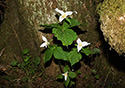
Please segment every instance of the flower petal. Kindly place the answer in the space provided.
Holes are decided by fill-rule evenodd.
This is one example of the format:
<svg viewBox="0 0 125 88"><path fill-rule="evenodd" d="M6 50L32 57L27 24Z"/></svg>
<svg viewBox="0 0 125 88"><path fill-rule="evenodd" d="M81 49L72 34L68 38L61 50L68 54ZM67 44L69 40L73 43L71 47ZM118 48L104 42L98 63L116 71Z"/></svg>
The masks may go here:
<svg viewBox="0 0 125 88"><path fill-rule="evenodd" d="M65 79L66 82L68 76L67 75L64 77Z"/></svg>
<svg viewBox="0 0 125 88"><path fill-rule="evenodd" d="M62 74L64 76L65 82L67 79L68 75L68 71Z"/></svg>
<svg viewBox="0 0 125 88"><path fill-rule="evenodd" d="M77 42L77 44L81 43L82 42L79 37L76 42Z"/></svg>
<svg viewBox="0 0 125 88"><path fill-rule="evenodd" d="M82 48L82 46L77 45L77 47L78 53Z"/></svg>
<svg viewBox="0 0 125 88"><path fill-rule="evenodd" d="M41 44L40 47L46 47L47 46L46 42L45 42Z"/></svg>
<svg viewBox="0 0 125 88"><path fill-rule="evenodd" d="M63 11L58 9L57 7L55 10L55 11L61 14L65 14L64 13Z"/></svg>
<svg viewBox="0 0 125 88"><path fill-rule="evenodd" d="M48 41L45 36L42 36L42 38L45 42L49 42Z"/></svg>
<svg viewBox="0 0 125 88"><path fill-rule="evenodd" d="M62 17L62 14L59 18L59 22L61 22L65 19Z"/></svg>
<svg viewBox="0 0 125 88"><path fill-rule="evenodd" d="M82 42L82 47L84 47L89 45L91 44L85 41Z"/></svg>
<svg viewBox="0 0 125 88"><path fill-rule="evenodd" d="M64 13L67 15L65 16L71 15L74 13L72 11L68 11Z"/></svg>

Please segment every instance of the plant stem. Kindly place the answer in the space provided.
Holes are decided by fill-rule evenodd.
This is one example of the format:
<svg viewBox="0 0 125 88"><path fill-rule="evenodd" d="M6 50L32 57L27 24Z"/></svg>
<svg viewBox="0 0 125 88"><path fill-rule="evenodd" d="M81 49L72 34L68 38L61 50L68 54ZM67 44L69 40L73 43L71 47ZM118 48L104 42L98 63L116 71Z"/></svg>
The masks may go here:
<svg viewBox="0 0 125 88"><path fill-rule="evenodd" d="M60 60L59 62L58 60L59 66L61 73L63 73L61 66Z"/></svg>

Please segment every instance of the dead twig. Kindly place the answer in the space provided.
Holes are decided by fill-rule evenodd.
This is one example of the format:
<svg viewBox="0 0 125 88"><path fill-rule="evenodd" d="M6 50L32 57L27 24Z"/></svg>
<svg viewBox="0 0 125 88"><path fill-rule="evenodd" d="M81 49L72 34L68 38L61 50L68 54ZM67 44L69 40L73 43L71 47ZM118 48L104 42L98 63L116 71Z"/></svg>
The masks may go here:
<svg viewBox="0 0 125 88"><path fill-rule="evenodd" d="M1 57L3 53L5 49L5 48L3 48L0 53L0 55Z"/></svg>
<svg viewBox="0 0 125 88"><path fill-rule="evenodd" d="M105 84L111 71L112 67L110 67L109 72L108 72L104 81L104 83ZM104 88L104 86L103 84L102 88Z"/></svg>

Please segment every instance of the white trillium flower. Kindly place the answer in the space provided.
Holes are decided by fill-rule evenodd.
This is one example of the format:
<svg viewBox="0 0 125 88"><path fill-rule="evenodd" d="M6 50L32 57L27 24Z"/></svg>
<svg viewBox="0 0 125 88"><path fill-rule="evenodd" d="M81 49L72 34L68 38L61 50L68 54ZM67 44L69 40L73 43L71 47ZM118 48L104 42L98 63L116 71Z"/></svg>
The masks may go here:
<svg viewBox="0 0 125 88"><path fill-rule="evenodd" d="M58 9L57 7L56 9L54 10L62 15L59 17L59 22L61 22L69 15L71 15L75 12L77 15L77 12L76 11L72 11L63 12L63 11Z"/></svg>
<svg viewBox="0 0 125 88"><path fill-rule="evenodd" d="M47 49L48 44L50 44L46 38L47 37L42 36L43 41L46 41L39 46L42 47L46 47Z"/></svg>
<svg viewBox="0 0 125 88"><path fill-rule="evenodd" d="M68 75L68 71L62 74L64 77L65 81L67 81Z"/></svg>
<svg viewBox="0 0 125 88"><path fill-rule="evenodd" d="M85 41L82 42L79 37L76 42L77 42L78 45L77 46L78 53L82 48L83 47L87 46L91 43L88 43Z"/></svg>

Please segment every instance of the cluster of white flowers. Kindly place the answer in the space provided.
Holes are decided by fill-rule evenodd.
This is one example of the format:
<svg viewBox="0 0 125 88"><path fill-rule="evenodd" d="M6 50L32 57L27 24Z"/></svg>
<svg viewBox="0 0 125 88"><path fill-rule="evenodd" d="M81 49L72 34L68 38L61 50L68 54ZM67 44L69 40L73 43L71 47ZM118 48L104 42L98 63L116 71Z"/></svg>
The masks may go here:
<svg viewBox="0 0 125 88"><path fill-rule="evenodd" d="M71 15L75 12L77 15L77 12L76 11L72 11L63 12L63 11L58 9L57 7L56 9L54 10L62 15L59 17L59 22L61 22L69 15ZM89 43L85 41L82 42L79 37L76 42L77 42L78 46L77 44L77 51L79 52L82 48L83 47L87 46L91 43ZM43 41L46 41L40 45L40 47L44 47L47 48L47 46L51 43L49 42L48 42L47 38L44 36L42 36ZM62 74L64 77L65 81L67 81L68 75L68 71Z"/></svg>

